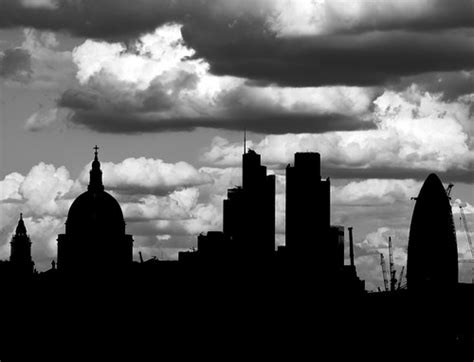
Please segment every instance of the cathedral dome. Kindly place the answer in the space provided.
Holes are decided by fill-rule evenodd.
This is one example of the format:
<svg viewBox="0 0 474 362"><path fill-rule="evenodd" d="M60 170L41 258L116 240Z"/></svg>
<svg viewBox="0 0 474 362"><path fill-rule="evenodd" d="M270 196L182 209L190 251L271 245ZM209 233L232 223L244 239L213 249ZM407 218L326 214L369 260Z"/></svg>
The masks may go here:
<svg viewBox="0 0 474 362"><path fill-rule="evenodd" d="M114 197L105 191L102 182L102 174L96 148L95 156L90 173L90 181L88 190L75 199L69 210L66 225L66 234L85 235L92 237L106 234L110 235L125 234L125 224L122 211L120 205Z"/></svg>
<svg viewBox="0 0 474 362"><path fill-rule="evenodd" d="M107 233L125 233L125 225L122 211L120 206L116 199L108 193L104 191L95 192L88 190L75 199L69 210L66 225L66 234L71 232L80 234L89 233L93 231L100 234Z"/></svg>

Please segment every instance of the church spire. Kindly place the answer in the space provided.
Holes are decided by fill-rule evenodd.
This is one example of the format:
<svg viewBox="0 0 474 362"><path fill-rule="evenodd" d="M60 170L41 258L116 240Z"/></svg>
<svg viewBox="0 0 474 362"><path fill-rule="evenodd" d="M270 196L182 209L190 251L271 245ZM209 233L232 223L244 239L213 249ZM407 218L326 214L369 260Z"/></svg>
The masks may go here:
<svg viewBox="0 0 474 362"><path fill-rule="evenodd" d="M31 255L31 242L26 229L23 219L23 216L20 212L20 218L17 225L15 233L10 244L11 246L10 262L14 271L15 271L17 277L31 275L33 272L34 263L33 263Z"/></svg>
<svg viewBox="0 0 474 362"><path fill-rule="evenodd" d="M94 159L92 163L92 167L90 173L90 180L88 188L89 191L97 192L105 190L102 181L102 172L100 168L100 163L98 159L98 151L99 147L96 145L94 148Z"/></svg>
<svg viewBox="0 0 474 362"><path fill-rule="evenodd" d="M27 233L25 225L23 219L23 215L24 214L20 213L20 218L18 224L16 228L16 230L15 234L19 236L22 235L26 235Z"/></svg>

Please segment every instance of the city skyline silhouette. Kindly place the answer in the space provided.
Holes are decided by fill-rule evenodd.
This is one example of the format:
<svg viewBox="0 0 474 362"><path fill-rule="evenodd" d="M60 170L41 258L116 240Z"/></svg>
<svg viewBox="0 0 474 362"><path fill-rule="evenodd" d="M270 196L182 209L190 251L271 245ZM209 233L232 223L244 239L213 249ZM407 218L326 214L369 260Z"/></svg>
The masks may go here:
<svg viewBox="0 0 474 362"><path fill-rule="evenodd" d="M396 359L472 361L474 341L470 305L474 298L474 15L473 0L444 1L440 0L271 0L236 1L232 0L0 0L0 311L0 360L156 360L168 356L198 359L379 360Z"/></svg>
<svg viewBox="0 0 474 362"><path fill-rule="evenodd" d="M277 298L287 299L287 307L296 304L305 310L321 303L337 303L328 308L334 313L340 313L338 304L350 301L355 305L382 303L389 305L397 301L408 325L422 321L427 326L407 332L406 344L424 351L427 356L433 351L423 349L435 341L443 351L450 351L462 361L473 357L469 350L474 334L451 319L448 310L434 312L441 301L447 307L463 298L473 298L474 284L458 284L456 252L456 240L448 194L436 174L430 174L416 199L409 240L406 288L390 289L377 293L366 293L364 280L359 279L354 261L353 226L349 227L349 244L345 239L344 226L330 226L330 196L329 179L323 180L320 173L322 160L318 153L296 153L294 166L287 165L287 208L286 223L288 231L286 245L275 248L275 177L267 174L258 154L249 148L242 155L242 185L229 189L227 198L223 200L224 220L222 231L212 230L198 236L196 250L181 252L175 261L166 261L155 258L144 260L141 253L139 262L132 260L133 235L125 234L125 224L120 206L113 196L105 192L97 146L95 146L88 188L71 204L65 226L65 234L58 235L58 254L48 271L37 273L31 254L31 241L21 213L11 244L11 260L2 262L0 272L4 293L21 298L34 290L48 291L49 298L65 297L70 305L85 307L77 299L93 297L97 302L119 295L125 299L116 306L134 298L126 289L131 288L148 291L140 297L156 298L163 290L176 296L203 293L201 309L206 310L214 297L219 295L238 299L228 300L229 306L240 304L242 299L252 296L257 304ZM343 312L326 320L323 325L328 327L337 320L354 317ZM433 298L439 299L420 314L412 309L419 303L431 303ZM423 254L432 244L438 247L426 258ZM349 247L350 263L345 265L344 250ZM428 321L436 315L439 325L434 326ZM253 314L255 305L244 308ZM352 337L345 342L355 343L358 339ZM436 224L440 231L432 231ZM390 253L390 271L393 263ZM18 305L11 305L13 311Z"/></svg>

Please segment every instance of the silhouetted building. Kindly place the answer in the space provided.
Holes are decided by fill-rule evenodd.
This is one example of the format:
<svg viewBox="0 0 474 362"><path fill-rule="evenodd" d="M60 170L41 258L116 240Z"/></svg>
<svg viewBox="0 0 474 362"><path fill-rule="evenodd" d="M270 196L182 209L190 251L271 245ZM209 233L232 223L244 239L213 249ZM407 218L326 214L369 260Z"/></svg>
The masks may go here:
<svg viewBox="0 0 474 362"><path fill-rule="evenodd" d="M198 252L200 256L209 259L213 259L221 257L230 251L230 243L228 239L224 233L220 231L208 231L207 234L200 234L198 237Z"/></svg>
<svg viewBox="0 0 474 362"><path fill-rule="evenodd" d="M34 269L34 263L31 256L31 241L26 229L23 219L22 214L20 214L20 218L14 234L12 238L11 245L10 266L11 270L16 276L20 276L31 275Z"/></svg>
<svg viewBox="0 0 474 362"><path fill-rule="evenodd" d="M223 227L225 236L229 239L237 250L244 251L247 256L260 257L266 257L273 256L275 249L275 175L267 175L267 171L266 167L261 165L261 159L259 154L252 150L248 150L243 156L242 180L242 187L238 187L228 190L228 196L224 203Z"/></svg>
<svg viewBox="0 0 474 362"><path fill-rule="evenodd" d="M310 256L324 262L327 255L331 253L331 244L329 235L330 227L330 180L321 180L320 165L320 153L306 152L305 153L295 153L294 166L288 165L286 169L286 244L289 253L295 256L302 257Z"/></svg>
<svg viewBox="0 0 474 362"><path fill-rule="evenodd" d="M132 252L133 242L132 236L125 233L125 223L120 205L113 196L103 190L102 173L96 147L95 148L95 155L90 173L90 182L87 191L76 198L69 210L66 223L66 233L58 235L58 254L57 267L59 272L80 273L93 273L100 272L114 273L131 265L133 256Z"/></svg>
<svg viewBox="0 0 474 362"><path fill-rule="evenodd" d="M450 202L445 190L438 176L434 174L430 174L424 183L416 200L409 233L407 269L407 288L413 290L452 288L458 284L458 259L456 238Z"/></svg>
<svg viewBox="0 0 474 362"><path fill-rule="evenodd" d="M330 241L329 250L330 254L327 257L332 259L335 268L340 269L344 266L344 250L345 232L345 227L340 225L330 226L330 232L329 243Z"/></svg>

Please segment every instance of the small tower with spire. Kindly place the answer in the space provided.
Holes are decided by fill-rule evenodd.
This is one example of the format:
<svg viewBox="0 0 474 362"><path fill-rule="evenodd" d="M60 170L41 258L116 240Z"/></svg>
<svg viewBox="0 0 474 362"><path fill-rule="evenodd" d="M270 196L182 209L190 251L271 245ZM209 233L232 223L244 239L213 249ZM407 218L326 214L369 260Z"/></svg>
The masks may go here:
<svg viewBox="0 0 474 362"><path fill-rule="evenodd" d="M102 172L100 168L100 163L98 159L98 152L99 148L97 145L93 148L94 150L94 159L92 163L92 167L90 173L90 182L88 186L88 190L93 192L97 192L104 191L104 187L102 181Z"/></svg>
<svg viewBox="0 0 474 362"><path fill-rule="evenodd" d="M31 256L31 242L30 238L27 233L23 218L23 214L20 212L20 218L11 242L11 248L10 263L14 272L19 275L30 275L33 273L34 263Z"/></svg>

